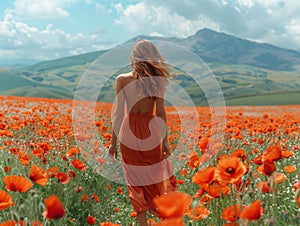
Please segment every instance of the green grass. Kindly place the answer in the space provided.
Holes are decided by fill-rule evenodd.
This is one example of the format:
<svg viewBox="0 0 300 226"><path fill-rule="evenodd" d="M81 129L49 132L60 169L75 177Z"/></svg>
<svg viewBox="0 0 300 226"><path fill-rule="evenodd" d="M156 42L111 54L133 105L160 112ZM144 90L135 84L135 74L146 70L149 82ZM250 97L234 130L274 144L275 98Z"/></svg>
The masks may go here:
<svg viewBox="0 0 300 226"><path fill-rule="evenodd" d="M35 82L21 76L16 75L14 72L9 71L7 72L0 72L0 92L10 89L15 88L27 86L32 86L40 84Z"/></svg>
<svg viewBox="0 0 300 226"><path fill-rule="evenodd" d="M85 54L74 56L57 59L49 61L42 62L25 68L24 69L28 71L36 71L40 72L45 71L50 71L59 68L67 68L72 66L81 65L85 65L89 63L91 63L104 53L107 51L96 51L98 52L93 52Z"/></svg>
<svg viewBox="0 0 300 226"><path fill-rule="evenodd" d="M56 88L58 87L41 86L37 87L31 86L24 86L26 87L22 87L9 90L2 92L1 95L6 96L19 96L38 97L50 98L63 99L72 99L74 96L74 92L62 89Z"/></svg>
<svg viewBox="0 0 300 226"><path fill-rule="evenodd" d="M295 105L300 104L300 92L295 92L297 93L285 93L261 95L245 97L236 98L232 99L228 99L225 101L227 106L244 105L242 106L250 105L254 106L255 105Z"/></svg>
<svg viewBox="0 0 300 226"><path fill-rule="evenodd" d="M211 64L209 66L216 77L228 105L269 105L274 104L278 105L293 104L299 104L297 94L285 94L286 92L295 93L300 90L300 74L295 71L291 72L283 71L275 71L242 65L233 65ZM18 70L13 71L5 70L0 71L0 94L5 95L29 96L59 98L73 98L75 90L81 77L88 68L87 67L106 51L99 51L91 53L43 62ZM195 81L190 77L188 77L178 68L179 75L173 79L180 87L184 89L193 100L194 104L200 106L207 105L206 99L201 89L202 87L198 87L197 83L201 84L201 81ZM102 90L99 100L106 102L110 102L114 100L115 89L112 81ZM178 104L183 104L187 101L179 99L182 94L178 92ZM125 67L116 72L121 73L130 69ZM122 56L117 56L116 61L123 59ZM271 96L266 96L267 93L278 93ZM201 76L196 76L198 80L202 78ZM188 66L193 68L193 64Z"/></svg>

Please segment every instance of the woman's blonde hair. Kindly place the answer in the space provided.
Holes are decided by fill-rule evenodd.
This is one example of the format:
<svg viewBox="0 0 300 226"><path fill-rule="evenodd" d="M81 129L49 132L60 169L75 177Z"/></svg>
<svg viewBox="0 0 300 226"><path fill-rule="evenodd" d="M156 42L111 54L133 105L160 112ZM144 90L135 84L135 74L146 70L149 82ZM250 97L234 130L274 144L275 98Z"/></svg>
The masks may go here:
<svg viewBox="0 0 300 226"><path fill-rule="evenodd" d="M166 78L169 78L169 70L162 55L160 53L156 46L149 40L139 40L135 42L130 59L131 64L134 70L133 73L138 78L148 78L146 79L141 79L141 84L143 92L147 95L152 97L153 92L155 94L161 93L161 91L165 91L166 87L168 83ZM163 78L165 79L155 79L155 77Z"/></svg>

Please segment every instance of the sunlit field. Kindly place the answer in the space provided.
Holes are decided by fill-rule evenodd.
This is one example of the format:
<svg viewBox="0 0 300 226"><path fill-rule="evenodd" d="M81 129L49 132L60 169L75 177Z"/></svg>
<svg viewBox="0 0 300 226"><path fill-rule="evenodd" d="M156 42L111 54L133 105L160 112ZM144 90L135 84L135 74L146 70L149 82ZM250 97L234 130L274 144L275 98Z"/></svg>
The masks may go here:
<svg viewBox="0 0 300 226"><path fill-rule="evenodd" d="M180 167L176 172L178 190L157 198L155 202L163 219L159 219L149 214L148 219L150 225L300 225L300 181L299 177L300 135L300 106L286 106L226 107L226 119L223 140L216 142L210 142L212 122L210 107L198 107L199 119L199 126L195 134L180 128L181 120L174 108L167 107L167 112L169 131L169 144ZM98 134L89 134L84 126L86 119L82 118L82 130L74 132L72 121L72 101L51 99L15 97L0 97L0 225L80 225L138 225L137 220L127 196L127 190L124 184L114 182L101 175L101 171L109 164L105 157L105 147L109 146L111 129L111 103L97 103L95 110L95 124ZM91 166L88 160L92 156L98 167ZM87 142L91 136L95 136L93 145L89 146ZM213 156L212 161L205 161L209 155ZM82 111L86 110L83 102ZM196 117L190 114L185 117Z"/></svg>

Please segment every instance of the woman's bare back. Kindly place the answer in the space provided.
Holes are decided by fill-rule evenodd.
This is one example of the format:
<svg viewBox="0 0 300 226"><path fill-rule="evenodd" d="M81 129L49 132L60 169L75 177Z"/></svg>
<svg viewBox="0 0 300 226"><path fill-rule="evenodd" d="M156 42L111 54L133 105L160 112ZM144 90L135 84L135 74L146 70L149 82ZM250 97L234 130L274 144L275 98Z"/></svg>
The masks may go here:
<svg viewBox="0 0 300 226"><path fill-rule="evenodd" d="M137 113L141 113L150 112L154 110L155 102L155 98L145 97L141 96L140 92L132 82L136 81L137 79L133 74L132 72L126 74L122 74L118 76L119 81L122 85L122 90L125 94L126 106L128 112Z"/></svg>

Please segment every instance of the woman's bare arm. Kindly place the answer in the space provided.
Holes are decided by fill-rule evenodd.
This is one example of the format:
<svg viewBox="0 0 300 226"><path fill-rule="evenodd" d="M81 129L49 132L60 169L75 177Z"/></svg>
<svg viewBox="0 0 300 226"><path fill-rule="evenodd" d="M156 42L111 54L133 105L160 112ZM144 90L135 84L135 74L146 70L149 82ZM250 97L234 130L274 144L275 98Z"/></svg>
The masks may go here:
<svg viewBox="0 0 300 226"><path fill-rule="evenodd" d="M166 113L164 105L164 99L160 97L156 97L156 116L162 118L165 123L166 126ZM166 138L166 137L167 136L163 137Z"/></svg>
<svg viewBox="0 0 300 226"><path fill-rule="evenodd" d="M115 110L113 114L112 125L113 128L111 141L110 143L109 152L112 156L117 157L117 149L116 145L117 141L117 137L119 134L120 129L124 116L124 111L125 99L123 91L122 92L123 86L122 77L120 76L119 75L116 79L116 106Z"/></svg>
<svg viewBox="0 0 300 226"><path fill-rule="evenodd" d="M166 129L166 133L161 135L163 139L162 142L162 154L164 158L168 157L170 155L170 151L168 141L168 129L167 124L166 113L164 103L164 99L160 97L156 97L156 116L162 118L165 124L166 125L164 125Z"/></svg>

